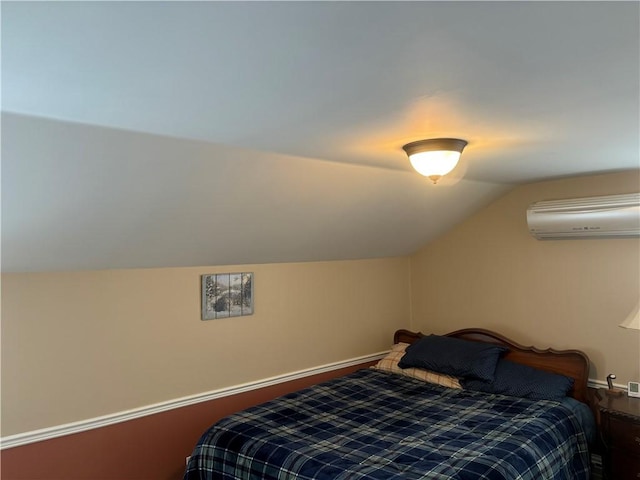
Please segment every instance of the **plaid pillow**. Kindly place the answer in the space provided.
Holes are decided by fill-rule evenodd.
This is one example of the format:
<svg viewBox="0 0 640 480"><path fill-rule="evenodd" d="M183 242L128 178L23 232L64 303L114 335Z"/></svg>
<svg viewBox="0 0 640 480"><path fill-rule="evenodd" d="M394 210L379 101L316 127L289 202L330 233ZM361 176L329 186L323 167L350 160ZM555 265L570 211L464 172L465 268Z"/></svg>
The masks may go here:
<svg viewBox="0 0 640 480"><path fill-rule="evenodd" d="M458 389L462 388L457 378L431 371L419 368L411 368L401 369L398 365L399 361L405 354L405 349L410 344L404 343L399 343L393 345L390 353L371 368L394 373L418 379L427 382L451 388Z"/></svg>

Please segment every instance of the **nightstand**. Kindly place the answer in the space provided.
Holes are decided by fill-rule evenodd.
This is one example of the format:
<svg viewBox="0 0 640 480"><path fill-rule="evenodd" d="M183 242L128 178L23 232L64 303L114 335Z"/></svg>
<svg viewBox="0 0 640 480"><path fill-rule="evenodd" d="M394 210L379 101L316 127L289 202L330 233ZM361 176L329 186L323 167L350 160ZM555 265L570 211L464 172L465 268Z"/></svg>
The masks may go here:
<svg viewBox="0 0 640 480"><path fill-rule="evenodd" d="M597 393L601 399L598 404L600 415L600 429L605 450L603 456L605 479L614 480L640 479L640 398L629 397L625 394L620 396L610 396L602 389Z"/></svg>

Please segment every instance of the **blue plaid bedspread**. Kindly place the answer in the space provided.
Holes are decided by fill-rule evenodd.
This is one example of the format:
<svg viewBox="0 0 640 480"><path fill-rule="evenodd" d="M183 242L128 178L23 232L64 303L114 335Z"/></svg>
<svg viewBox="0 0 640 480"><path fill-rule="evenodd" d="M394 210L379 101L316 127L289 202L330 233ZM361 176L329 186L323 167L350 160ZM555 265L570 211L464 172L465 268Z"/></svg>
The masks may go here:
<svg viewBox="0 0 640 480"><path fill-rule="evenodd" d="M421 479L460 480L464 479L503 480L589 480L589 459L587 442L576 417L557 402L537 401L441 387L402 376L370 369L366 369L291 394L222 419L201 437L187 467L184 480L271 479L334 480L339 479Z"/></svg>

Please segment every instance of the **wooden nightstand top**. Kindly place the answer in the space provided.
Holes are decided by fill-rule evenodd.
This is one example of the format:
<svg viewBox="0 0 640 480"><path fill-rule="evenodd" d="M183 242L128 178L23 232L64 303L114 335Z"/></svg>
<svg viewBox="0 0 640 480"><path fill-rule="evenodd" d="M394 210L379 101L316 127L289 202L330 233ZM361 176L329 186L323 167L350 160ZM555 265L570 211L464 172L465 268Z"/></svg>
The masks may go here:
<svg viewBox="0 0 640 480"><path fill-rule="evenodd" d="M632 420L640 421L640 398L630 397L625 393L619 396L610 396L606 394L606 389L600 389L598 395L601 399L598 404L600 411L605 412L618 416L626 417Z"/></svg>

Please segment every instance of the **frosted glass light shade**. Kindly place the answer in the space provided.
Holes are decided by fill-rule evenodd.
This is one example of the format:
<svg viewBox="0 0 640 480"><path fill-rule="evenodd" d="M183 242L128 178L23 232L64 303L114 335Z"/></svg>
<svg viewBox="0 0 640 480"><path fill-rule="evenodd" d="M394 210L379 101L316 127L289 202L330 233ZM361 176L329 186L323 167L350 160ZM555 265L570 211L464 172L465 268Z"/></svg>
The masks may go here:
<svg viewBox="0 0 640 480"><path fill-rule="evenodd" d="M462 151L467 144L465 140L446 138L440 139L432 139L413 142L403 147L409 158L411 164L417 172L429 178L435 183L443 176L447 174L453 170L458 162Z"/></svg>
<svg viewBox="0 0 640 480"><path fill-rule="evenodd" d="M420 174L428 177L435 176L440 177L447 174L453 170L459 161L460 156L460 152L452 151L431 151L412 154L409 158L410 162L414 169Z"/></svg>

